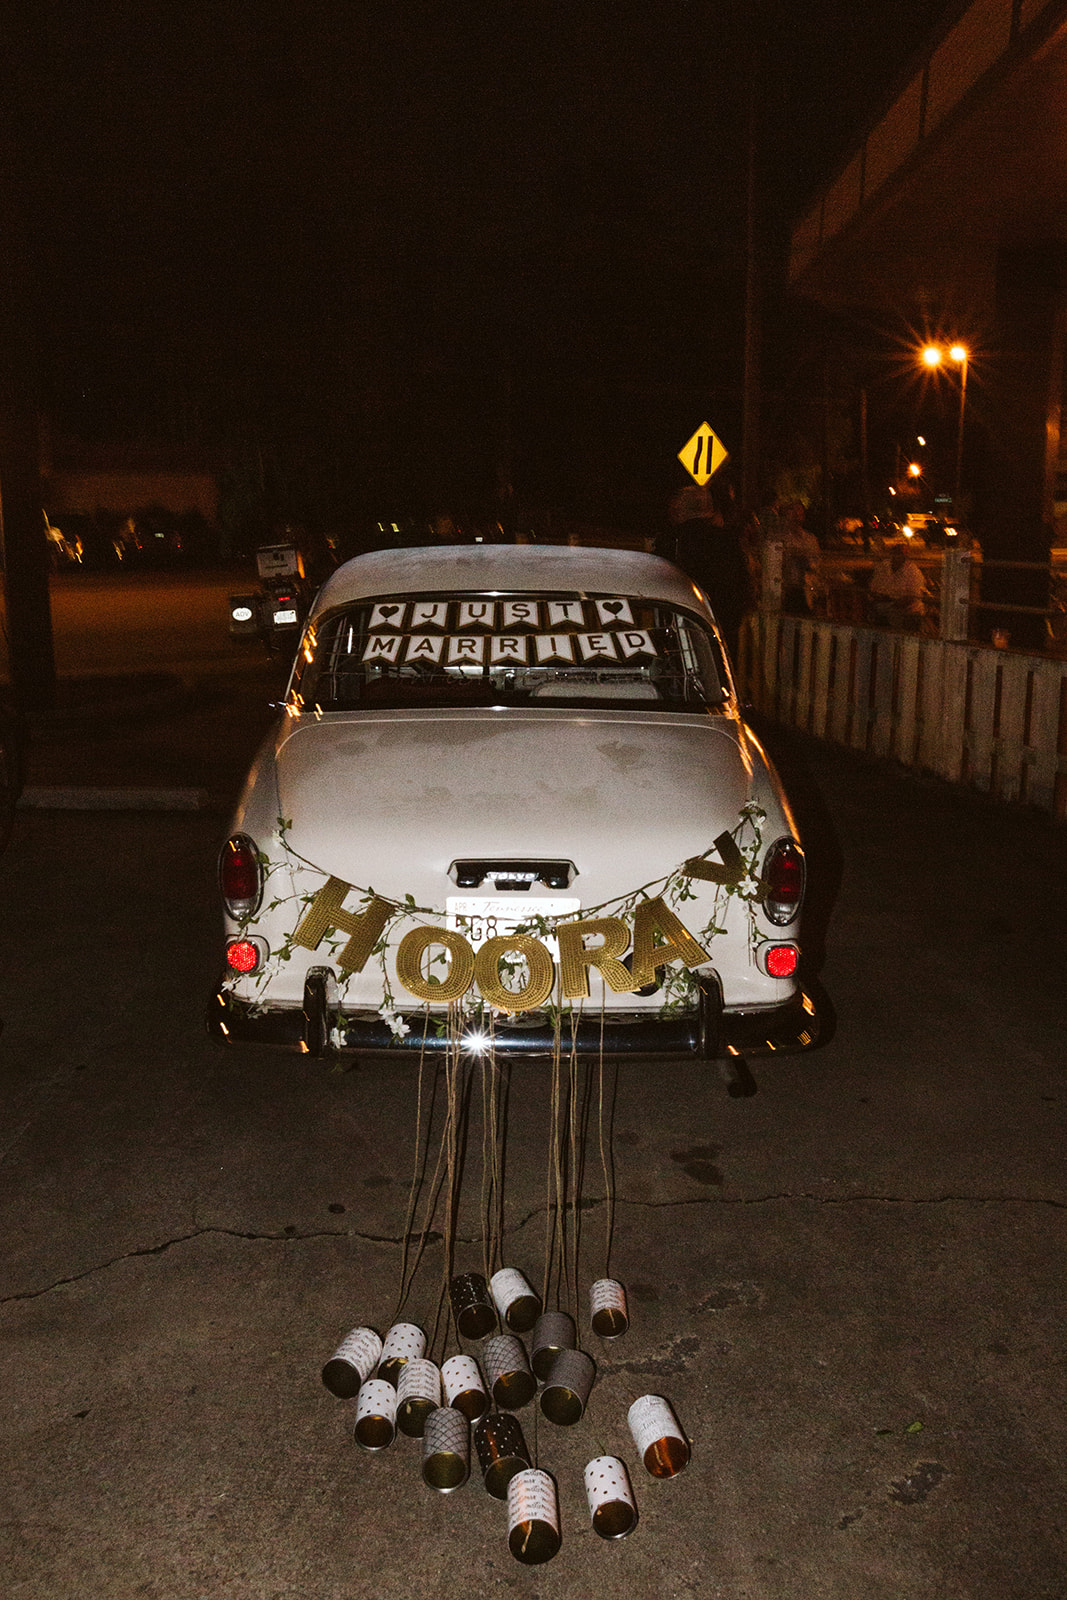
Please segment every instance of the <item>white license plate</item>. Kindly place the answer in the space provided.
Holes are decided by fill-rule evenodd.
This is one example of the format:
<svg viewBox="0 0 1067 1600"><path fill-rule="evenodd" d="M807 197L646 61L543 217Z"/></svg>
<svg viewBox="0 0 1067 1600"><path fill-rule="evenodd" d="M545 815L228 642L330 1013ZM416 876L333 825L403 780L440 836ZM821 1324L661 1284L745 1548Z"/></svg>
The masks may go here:
<svg viewBox="0 0 1067 1600"><path fill-rule="evenodd" d="M296 609L283 609L277 610L273 613L273 620L275 625L297 624L298 617Z"/></svg>
<svg viewBox="0 0 1067 1600"><path fill-rule="evenodd" d="M448 928L462 934L475 949L488 939L507 934L537 917L554 918L566 917L579 911L581 903L577 897L526 898L493 898L469 896L448 896L446 902L446 920ZM551 938L542 940L555 954L555 941Z"/></svg>

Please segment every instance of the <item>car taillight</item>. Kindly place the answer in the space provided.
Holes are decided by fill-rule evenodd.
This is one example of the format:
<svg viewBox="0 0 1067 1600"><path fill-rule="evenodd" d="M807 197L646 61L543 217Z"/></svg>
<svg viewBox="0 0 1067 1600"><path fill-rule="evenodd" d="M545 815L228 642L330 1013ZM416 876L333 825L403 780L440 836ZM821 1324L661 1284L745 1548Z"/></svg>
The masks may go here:
<svg viewBox="0 0 1067 1600"><path fill-rule="evenodd" d="M797 946L790 944L770 945L765 948L765 962L768 975L775 978L788 978L796 972L799 959L799 952Z"/></svg>
<svg viewBox="0 0 1067 1600"><path fill-rule="evenodd" d="M794 920L801 908L805 884L805 865L803 852L792 838L781 838L773 844L766 857L762 874L765 887L763 908L769 920L775 925L782 926Z"/></svg>
<svg viewBox="0 0 1067 1600"><path fill-rule="evenodd" d="M262 873L258 850L253 840L245 834L235 834L228 839L222 849L219 860L219 882L223 900L231 916L241 919L254 914L259 905L262 892Z"/></svg>

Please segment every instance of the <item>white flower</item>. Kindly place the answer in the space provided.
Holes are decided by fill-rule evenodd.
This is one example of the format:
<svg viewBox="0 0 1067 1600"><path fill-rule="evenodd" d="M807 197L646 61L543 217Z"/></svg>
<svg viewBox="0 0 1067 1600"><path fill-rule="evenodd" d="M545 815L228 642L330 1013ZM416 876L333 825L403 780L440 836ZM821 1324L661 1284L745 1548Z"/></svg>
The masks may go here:
<svg viewBox="0 0 1067 1600"><path fill-rule="evenodd" d="M379 1013L394 1036L399 1039L411 1032L409 1026L400 1014L392 1006L384 1005L379 1008Z"/></svg>

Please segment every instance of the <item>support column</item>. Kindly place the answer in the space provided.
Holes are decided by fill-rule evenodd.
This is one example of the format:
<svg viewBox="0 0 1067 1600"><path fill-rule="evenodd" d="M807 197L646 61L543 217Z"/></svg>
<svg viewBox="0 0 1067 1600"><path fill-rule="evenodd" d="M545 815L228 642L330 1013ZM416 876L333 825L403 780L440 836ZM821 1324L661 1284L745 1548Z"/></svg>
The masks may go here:
<svg viewBox="0 0 1067 1600"><path fill-rule="evenodd" d="M1058 456L1067 316L1067 246L1056 240L1030 249L1000 251L997 264L995 347L982 388L981 409L984 436L974 525L986 559L1048 563L1053 534L1053 503ZM1048 574L991 567L983 573L982 598L1038 607L1048 606ZM1013 646L1043 648L1046 636L1044 619L1036 614L980 612L979 636L987 640L993 627L1009 629Z"/></svg>
<svg viewBox="0 0 1067 1600"><path fill-rule="evenodd" d="M48 709L54 704L56 680L47 559L38 458L39 446L34 329L27 284L25 240L16 185L11 179L0 184L0 522L4 563L4 588L11 680L19 712ZM0 145L0 170L10 161L11 151Z"/></svg>

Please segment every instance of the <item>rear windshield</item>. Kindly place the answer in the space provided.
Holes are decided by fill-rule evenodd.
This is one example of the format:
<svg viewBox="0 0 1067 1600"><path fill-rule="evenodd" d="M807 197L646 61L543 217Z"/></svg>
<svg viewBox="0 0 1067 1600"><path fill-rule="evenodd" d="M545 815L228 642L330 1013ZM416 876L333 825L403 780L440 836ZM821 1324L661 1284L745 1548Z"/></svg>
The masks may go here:
<svg viewBox="0 0 1067 1600"><path fill-rule="evenodd" d="M290 702L305 710L533 705L641 707L675 712L720 708L727 699L727 678L717 637L694 617L666 605L619 595L526 594L385 596L352 605L317 622L307 632L294 677Z"/></svg>

